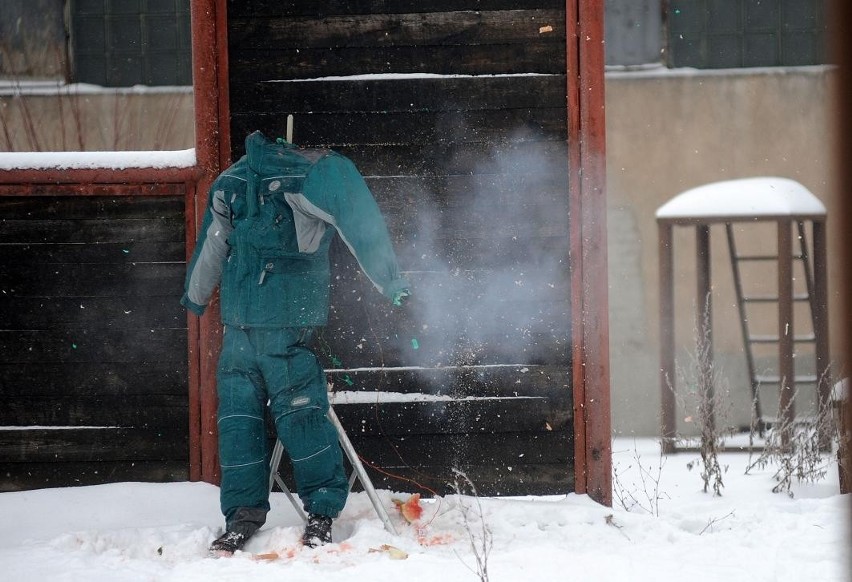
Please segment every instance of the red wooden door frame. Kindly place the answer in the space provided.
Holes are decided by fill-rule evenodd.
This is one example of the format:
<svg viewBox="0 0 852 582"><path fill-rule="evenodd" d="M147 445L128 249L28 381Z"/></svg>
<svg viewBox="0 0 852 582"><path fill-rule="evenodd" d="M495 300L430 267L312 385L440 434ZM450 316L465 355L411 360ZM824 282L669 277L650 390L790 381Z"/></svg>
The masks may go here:
<svg viewBox="0 0 852 582"><path fill-rule="evenodd" d="M604 0L566 0L567 81L568 108L570 257L572 304L572 343L575 449L575 492L587 494L600 503L612 505L610 384L605 176L606 165L604 67L605 62L604 27Z"/></svg>
<svg viewBox="0 0 852 582"><path fill-rule="evenodd" d="M588 494L598 502L611 506L611 425L610 414L605 181L604 51L604 0L566 0L567 109L568 115L570 237L569 264L571 269L575 462L575 492ZM187 205L188 221L200 225L207 188L220 170L228 164L230 147L229 125L226 22L226 0L192 0L193 60L196 118L196 153L202 176L197 189L197 200ZM215 403L215 368L220 340L218 309L210 310L200 321L190 318L189 329L191 416L191 478L216 483L218 479ZM195 242L188 229L188 254Z"/></svg>

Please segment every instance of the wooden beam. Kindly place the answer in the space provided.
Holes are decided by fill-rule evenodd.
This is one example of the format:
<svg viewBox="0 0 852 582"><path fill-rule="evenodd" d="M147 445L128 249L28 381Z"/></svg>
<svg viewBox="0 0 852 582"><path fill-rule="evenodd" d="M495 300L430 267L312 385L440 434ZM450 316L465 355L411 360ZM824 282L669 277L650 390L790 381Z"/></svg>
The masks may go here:
<svg viewBox="0 0 852 582"><path fill-rule="evenodd" d="M715 423L715 394L713 372L714 367L713 338L713 325L710 229L710 225L702 224L696 227L696 270L697 282L695 327L697 331L696 344L696 352L698 356L698 376L699 395L702 401L702 406L706 406L708 428L714 431Z"/></svg>
<svg viewBox="0 0 852 582"><path fill-rule="evenodd" d="M675 342L674 317L673 225L661 220L658 224L659 238L659 265L660 357L661 435L663 454L675 453L676 448L676 381L674 347Z"/></svg>
<svg viewBox="0 0 852 582"><path fill-rule="evenodd" d="M782 443L785 447L790 445L795 414L795 375L794 354L793 263L791 222L787 220L779 220L777 224L778 278L778 332L779 342L778 346L779 368L779 416L782 420Z"/></svg>
<svg viewBox="0 0 852 582"><path fill-rule="evenodd" d="M575 414L575 489L577 493L587 493L598 502L607 505L612 504L610 378L609 356L606 206L605 191L604 0L566 0L568 112L570 245L569 264L571 269L573 386Z"/></svg>

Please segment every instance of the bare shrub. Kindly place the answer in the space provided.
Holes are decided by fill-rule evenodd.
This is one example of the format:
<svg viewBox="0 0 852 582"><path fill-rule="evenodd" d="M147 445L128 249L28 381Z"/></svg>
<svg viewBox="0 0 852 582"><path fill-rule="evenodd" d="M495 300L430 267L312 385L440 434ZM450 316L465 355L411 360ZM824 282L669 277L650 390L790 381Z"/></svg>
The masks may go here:
<svg viewBox="0 0 852 582"><path fill-rule="evenodd" d="M485 519L481 501L475 486L465 473L457 469L453 469L454 481L451 485L459 499L458 507L461 514L464 527L468 535L470 545L475 561L475 567L471 567L462 558L462 563L477 576L481 582L489 582L488 565L488 559L493 546L493 540L492 533ZM473 503L467 503L464 498L470 498Z"/></svg>
<svg viewBox="0 0 852 582"><path fill-rule="evenodd" d="M830 465L834 460L830 450L830 445L826 446L826 434L831 442L838 438L838 432L833 416L830 402L818 402L815 416L808 419L795 419L779 406L778 421L770 426L765 432L765 439L763 447L756 459L750 461L745 471L747 475L754 469L762 470L770 466L777 467L773 477L777 483L771 491L778 493L783 492L793 497L792 486L794 481L801 483L814 483L824 478ZM795 402L798 390L790 402Z"/></svg>
<svg viewBox="0 0 852 582"><path fill-rule="evenodd" d="M629 512L638 510L657 517L660 513L660 500L669 496L660 492L660 484L662 471L667 459L663 454L661 446L659 460L655 469L652 464L644 465L637 449L634 443L633 457L638 475L638 482L634 480L628 486L624 480L624 474L634 468L632 463L622 470L617 462L613 467L613 493L620 506Z"/></svg>

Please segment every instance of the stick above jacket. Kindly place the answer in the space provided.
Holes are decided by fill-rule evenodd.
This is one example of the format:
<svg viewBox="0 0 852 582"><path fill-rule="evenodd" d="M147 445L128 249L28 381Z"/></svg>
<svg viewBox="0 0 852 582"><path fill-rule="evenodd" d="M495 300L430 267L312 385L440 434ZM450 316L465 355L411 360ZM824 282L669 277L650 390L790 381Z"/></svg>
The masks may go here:
<svg viewBox="0 0 852 582"><path fill-rule="evenodd" d="M351 161L332 150L299 148L282 140L272 142L258 131L246 138L246 155L221 174L211 186L206 211L195 250L188 268L182 304L195 314L202 315L216 286L220 285L222 322L227 325L254 327L297 327L325 325L328 319L330 271L328 250L335 233L339 234L365 274L382 294L394 301L408 294L409 283L401 276L385 221L363 178Z"/></svg>

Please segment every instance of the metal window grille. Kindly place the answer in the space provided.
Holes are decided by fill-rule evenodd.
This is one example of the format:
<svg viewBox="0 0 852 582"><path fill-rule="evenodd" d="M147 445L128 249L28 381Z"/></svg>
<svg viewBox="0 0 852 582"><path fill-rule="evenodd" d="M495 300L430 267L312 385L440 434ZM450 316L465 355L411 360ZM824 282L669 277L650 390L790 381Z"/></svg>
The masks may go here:
<svg viewBox="0 0 852 582"><path fill-rule="evenodd" d="M606 64L612 66L635 66L661 62L664 37L663 33L661 0L606 0L605 12Z"/></svg>
<svg viewBox="0 0 852 582"><path fill-rule="evenodd" d="M73 67L71 80L105 86L161 85L191 85L191 44L189 0L70 0L70 36Z"/></svg>
<svg viewBox="0 0 852 582"><path fill-rule="evenodd" d="M674 67L725 68L771 66L793 66L823 64L827 60L826 41L827 34L826 11L826 0L669 0L667 14L669 65Z"/></svg>

